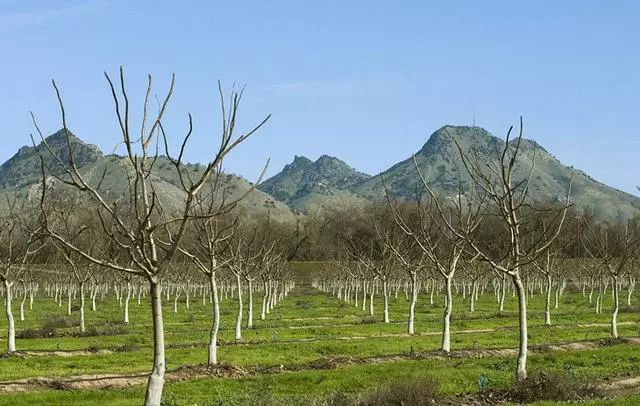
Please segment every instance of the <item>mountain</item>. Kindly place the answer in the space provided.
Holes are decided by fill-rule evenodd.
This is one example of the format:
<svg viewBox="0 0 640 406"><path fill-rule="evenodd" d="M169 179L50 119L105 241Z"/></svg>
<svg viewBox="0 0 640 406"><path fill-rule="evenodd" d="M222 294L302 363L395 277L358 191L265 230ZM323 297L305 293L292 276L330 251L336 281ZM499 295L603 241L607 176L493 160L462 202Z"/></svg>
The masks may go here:
<svg viewBox="0 0 640 406"><path fill-rule="evenodd" d="M468 158L494 156L502 150L505 141L494 136L484 129L477 127L447 125L434 132L421 149L412 157L398 163L380 174L361 183L351 189L354 193L371 200L383 200L385 195L382 178L393 197L404 199L415 199L416 192L422 189L416 170L416 163L429 185L437 194L457 194L459 185L464 189L468 188L470 180L456 143ZM592 214L598 218L621 221L640 215L640 198L615 189L596 181L582 171L566 166L534 141L523 139L515 177L520 180L527 175L535 159L535 167L528 197L534 202L550 203L556 202L565 197L573 173L571 199L578 209Z"/></svg>
<svg viewBox="0 0 640 406"><path fill-rule="evenodd" d="M357 185L369 179L370 175L358 172L340 159L326 155L322 155L315 162L303 156L295 156L293 162L285 166L281 172L262 183L258 188L299 211L306 212L317 206L321 206L341 204L349 204L364 200L352 193L352 189Z"/></svg>
<svg viewBox="0 0 640 406"><path fill-rule="evenodd" d="M494 155L502 149L505 141L478 127L447 125L434 132L414 156L396 164L374 177L359 172L337 158L325 155L314 161L302 156L298 156L279 173L258 186L238 205L251 215L264 215L268 213L274 218L284 221L296 221L294 211L308 212L326 207L363 204L372 201L385 201L385 193L381 178L392 196L399 199L412 200L423 189L416 171L416 163L432 190L442 195L457 194L460 186L467 191L470 181L457 145L470 160ZM615 189L596 181L582 171L566 166L534 141L523 139L515 177L521 179L527 175L535 159L535 168L529 192L531 202L552 203L564 198L572 175L573 179L571 198L578 209L601 219L622 221L640 215L640 198ZM118 198L127 192L131 168L126 158L115 155L104 155L98 147L86 143L70 133L71 147L80 171L90 184L97 185L110 198ZM11 158L0 166L0 195L10 193L19 197L38 198L40 185L40 152L46 157L45 163L54 173L63 174L57 159L50 158L42 143L36 146L24 146ZM180 182L168 158L160 157L154 166L152 177L156 191L161 198L164 209L181 207L184 195L180 190ZM61 130L46 138L47 146L61 162L68 162L69 156L66 134ZM251 188L251 184L241 177L231 174L224 174L222 180L230 201ZM184 171L196 176L204 167L198 164L185 164ZM49 183L55 187L66 187L58 181L49 178ZM0 196L0 203L7 200Z"/></svg>
<svg viewBox="0 0 640 406"><path fill-rule="evenodd" d="M67 137L62 129L45 139L47 146L41 143L36 146L23 146L14 156L0 166L0 194L10 194L22 198L38 198L41 190L41 177L40 152L45 159L45 163L56 175L62 175L63 171L57 160L51 157L47 148L62 162L67 163L69 159ZM132 169L127 158L115 155L104 155L98 147L86 143L71 133L69 138L76 165L85 180L94 187L99 185L99 189L108 199L116 199L127 193ZM164 209L179 209L184 203L184 193L180 188L180 181L175 169L166 157L159 157L155 164L151 178ZM268 211L272 218L283 221L295 221L295 216L289 207L255 188L238 206L250 215L266 215ZM252 185L240 176L223 173L221 185L225 188L227 201L232 201L250 189ZM199 164L184 164L183 171L195 178L205 167ZM51 188L69 188L61 182L52 177L47 180Z"/></svg>
<svg viewBox="0 0 640 406"><path fill-rule="evenodd" d="M22 146L15 155L0 166L0 188L15 188L25 186L39 181L41 177L40 154L44 157L45 164L56 175L62 174L63 170L57 161L52 157L44 143L38 143L37 147L31 146ZM76 165L82 167L95 163L104 157L102 153L96 145L86 144L69 131L70 144L63 129L45 138L45 142L49 149L61 162L68 163L69 159L69 143L72 149Z"/></svg>

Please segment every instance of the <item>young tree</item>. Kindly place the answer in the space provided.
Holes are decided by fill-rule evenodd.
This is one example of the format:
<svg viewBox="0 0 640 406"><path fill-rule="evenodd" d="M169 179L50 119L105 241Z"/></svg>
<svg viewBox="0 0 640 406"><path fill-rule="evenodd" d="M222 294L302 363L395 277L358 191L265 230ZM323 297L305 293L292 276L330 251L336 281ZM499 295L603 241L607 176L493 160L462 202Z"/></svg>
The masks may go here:
<svg viewBox="0 0 640 406"><path fill-rule="evenodd" d="M124 158L111 160L106 164L103 176L96 180L79 169L67 124L66 113L58 87L53 83L62 118L63 132L67 141L67 152L64 157L57 155L48 145L34 117L34 123L46 151L41 158L42 172L42 200L43 224L50 237L95 264L115 271L126 272L145 278L149 286L153 325L153 367L148 380L145 397L145 405L160 405L162 396L166 366L160 276L168 271L192 219L191 212L203 187L227 155L262 126L268 118L246 133L236 137L237 115L242 93L232 92L228 105L219 85L222 114L222 129L219 146L213 151L211 161L195 176L186 171L184 165L184 153L193 132L192 119L189 115L188 127L176 155L170 152L168 135L163 124L163 119L174 89L174 76L156 115L151 120L148 111L152 93L152 81L150 75L143 103L139 130L136 134L132 127L129 97L126 89L124 72L121 67L118 86L114 84L109 75L105 74L115 106L115 111L121 134L121 143L127 152ZM87 203L86 209L93 211L100 221L100 234L127 253L119 258L100 258L69 241L47 221L48 190L51 183L50 179L54 179L54 184L67 186L82 196ZM160 158L160 147L164 147L164 152L178 181L178 189L184 203L175 208L165 208L157 186L158 179L154 174L154 166ZM128 186L121 196L112 196L101 183L108 169L119 170L127 176Z"/></svg>
<svg viewBox="0 0 640 406"><path fill-rule="evenodd" d="M611 279L613 292L614 306L611 314L610 327L610 333L612 338L618 338L617 319L619 308L620 285L625 275L631 270L629 265L638 247L639 240L633 238L628 225L607 227L601 226L595 226L585 219L584 222L585 228L585 232L581 234L584 248L590 258L597 262L609 275Z"/></svg>
<svg viewBox="0 0 640 406"><path fill-rule="evenodd" d="M7 353L12 353L16 351L15 334L15 320L12 310L13 288L15 282L21 280L23 273L28 265L30 260L43 246L39 237L40 229L28 218L33 214L28 212L28 208L18 206L15 200L7 201L7 207L0 215L0 281L3 285L5 297L5 312L7 320Z"/></svg>
<svg viewBox="0 0 640 406"><path fill-rule="evenodd" d="M570 203L571 180L569 180L566 197L562 198L557 209L539 208L528 197L529 188L532 183L536 160L535 149L529 154L530 169L522 171L523 152L522 148L523 126L521 118L518 138L510 140L513 127L509 129L504 144L495 146L495 151L467 152L455 141L471 185L469 190L463 192L469 196L465 200L474 202L480 209L482 224L486 227L487 218L492 218L495 226L506 231L506 243L503 248L499 246L493 247L480 238L465 232L464 228L451 221L446 205L438 200L426 179L421 174L416 161L416 166L422 183L434 200L440 219L456 239L464 239L473 255L490 265L496 271L511 278L518 298L519 332L519 343L516 372L516 378L520 381L525 380L527 376L526 366L528 350L527 307L527 297L522 277L523 268L531 264L547 250L560 234ZM541 219L534 214L541 211L554 214ZM528 237L535 231L539 237L533 239Z"/></svg>

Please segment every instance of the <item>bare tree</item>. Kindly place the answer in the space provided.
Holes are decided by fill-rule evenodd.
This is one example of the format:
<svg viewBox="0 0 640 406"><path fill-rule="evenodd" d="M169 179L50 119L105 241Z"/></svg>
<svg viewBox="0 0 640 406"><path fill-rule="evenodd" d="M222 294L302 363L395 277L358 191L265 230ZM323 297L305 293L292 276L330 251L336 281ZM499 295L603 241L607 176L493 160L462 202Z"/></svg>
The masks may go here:
<svg viewBox="0 0 640 406"><path fill-rule="evenodd" d="M128 187L122 196L114 197L101 185L108 168L96 182L79 169L68 129L65 109L58 87L53 83L61 114L63 129L67 142L68 156L63 158L55 154L48 145L35 119L34 124L45 147L46 160L41 156L42 176L42 200L43 224L50 237L95 264L115 271L126 272L145 278L149 286L153 324L154 350L153 367L148 380L145 398L145 405L160 405L162 396L166 366L160 276L169 269L188 228L188 223L192 220L191 211L203 187L227 155L262 126L269 117L246 133L236 136L236 120L242 93L232 92L228 105L219 85L222 121L222 127L219 146L214 150L211 160L202 171L194 175L186 171L184 165L184 153L193 132L192 120L190 114L186 134L180 143L179 152L173 155L169 150L169 138L163 124L163 118L174 90L175 76L171 81L168 91L160 103L157 114L151 119L148 111L152 93L152 80L149 75L147 89L143 104L139 131L136 135L131 124L130 104L125 83L124 71L121 67L117 86L105 72L115 107L115 111L121 134L121 142L126 150L126 156L114 164L122 167L128 178ZM92 210L100 221L100 232L112 243L120 247L127 254L117 258L100 259L68 240L48 223L47 216L47 190L50 186L50 177L80 194L87 203L87 210ZM183 204L173 210L164 207L163 200L156 187L157 181L153 169L160 156L159 151L162 146L178 180L178 188L183 198Z"/></svg>
<svg viewBox="0 0 640 406"><path fill-rule="evenodd" d="M16 351L15 334L15 321L12 309L12 290L15 282L22 280L22 275L28 265L29 261L43 246L39 237L40 229L29 221L27 213L31 215L24 206L18 206L15 199L7 201L7 210L0 215L0 280L3 285L5 296L5 312L7 320L7 352L12 353Z"/></svg>
<svg viewBox="0 0 640 406"><path fill-rule="evenodd" d="M595 226L585 219L584 222L585 228L585 232L580 234L583 245L589 257L595 260L600 266L604 268L609 275L611 279L613 293L614 305L611 315L610 326L611 338L618 338L617 321L617 317L619 310L619 305L620 285L625 274L629 273L631 260L638 248L639 240L633 238L628 225L606 228L603 226Z"/></svg>
<svg viewBox="0 0 640 406"><path fill-rule="evenodd" d="M421 181L434 200L440 219L456 239L464 239L470 250L478 259L487 263L496 271L511 278L518 297L519 331L519 344L516 373L517 381L525 380L527 376L526 368L528 348L527 307L527 298L522 276L523 268L536 260L551 246L560 233L570 205L571 180L569 180L566 197L561 198L559 208L536 208L528 197L529 188L533 179L535 164L535 148L531 160L531 167L524 173L519 173L522 151L523 124L521 118L520 123L519 134L515 140L511 140L513 126L509 129L503 146L497 145L495 151L465 152L456 140L456 145L472 186L465 193L469 195L466 199L479 206L482 220L481 225L487 221L487 217L492 218L499 229L505 230L507 243L504 248L489 246L482 238L476 238L451 220L446 206L438 200L416 164ZM543 212L547 215L541 220L535 214ZM537 232L537 238L529 238L530 234Z"/></svg>

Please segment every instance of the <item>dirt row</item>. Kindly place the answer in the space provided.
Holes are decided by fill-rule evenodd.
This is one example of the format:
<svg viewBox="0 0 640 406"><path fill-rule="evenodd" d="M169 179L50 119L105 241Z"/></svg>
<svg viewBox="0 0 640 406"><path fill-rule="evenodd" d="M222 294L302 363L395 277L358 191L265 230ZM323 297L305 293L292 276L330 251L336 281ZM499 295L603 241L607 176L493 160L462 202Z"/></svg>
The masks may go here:
<svg viewBox="0 0 640 406"><path fill-rule="evenodd" d="M272 374L286 372L295 372L309 370L329 370L354 365L378 364L408 360L501 357L511 357L517 355L517 349L513 348L495 349L458 350L447 354L440 351L421 352L373 357L341 357L335 358L323 357L305 364L293 365L275 365L270 367L246 369L231 365L224 364L214 367L209 367L204 365L186 366L167 372L166 381L171 382L210 377L229 378L239 378L264 374ZM145 384L148 374L88 374L58 378L38 377L0 382L0 392L30 392L51 389L68 390L120 388ZM599 348L608 345L607 340L592 340L531 347L529 351L536 352L584 351ZM603 384L603 388L612 392L626 388L640 389L640 377L636 378L622 378L618 380L610 380ZM640 345L640 338L627 338L619 341L627 344Z"/></svg>

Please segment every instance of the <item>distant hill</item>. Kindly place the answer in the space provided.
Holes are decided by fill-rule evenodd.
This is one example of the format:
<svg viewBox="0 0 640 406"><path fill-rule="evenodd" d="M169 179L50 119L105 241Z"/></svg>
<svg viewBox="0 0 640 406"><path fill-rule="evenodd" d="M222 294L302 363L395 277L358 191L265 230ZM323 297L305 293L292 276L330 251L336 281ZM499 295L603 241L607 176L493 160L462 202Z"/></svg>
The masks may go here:
<svg viewBox="0 0 640 406"><path fill-rule="evenodd" d="M0 188L15 188L25 186L39 181L41 176L40 163L40 152L45 159L45 164L56 174L62 174L62 169L56 161L46 150L45 146L36 139L38 146L22 146L15 155L0 166ZM73 134L69 132L75 162L78 167L83 167L95 163L104 157L98 146L85 143ZM69 163L69 149L65 132L61 130L46 138L47 144L55 156L65 163Z"/></svg>
<svg viewBox="0 0 640 406"><path fill-rule="evenodd" d="M99 185L102 192L111 199L115 199L127 193L131 167L125 158L115 155L104 155L98 147L86 143L76 136L71 134L71 144L76 165L88 183L94 186ZM47 164L55 174L63 174L62 169L50 155L42 143L35 147L23 146L13 157L0 166L0 194L7 193L20 197L37 198L41 189L41 174L39 152L43 152ZM184 194L180 189L179 180L174 168L166 157L160 157L154 166L153 183L165 209L178 208L184 204ZM295 221L295 216L289 207L255 188L239 205L250 215L262 215L269 212L272 218L284 221ZM251 188L251 184L240 176L224 173L222 185L226 190L228 201L232 201ZM59 131L45 139L51 151L63 162L68 162L69 157L66 137L63 131ZM186 163L183 170L195 176L204 169L203 165ZM47 182L54 187L68 187L51 178Z"/></svg>
<svg viewBox="0 0 640 406"><path fill-rule="evenodd" d="M593 214L596 218L620 221L640 215L640 198L618 190L596 181L582 171L567 167L533 140L522 140L521 153L516 170L516 178L524 178L530 169L535 155L535 166L528 196L531 202L553 203L566 196L568 186L573 173L573 181L571 199L578 209ZM444 126L432 134L424 145L415 155L415 160L421 172L432 189L439 193L456 194L460 183L465 190L468 186L470 180L455 142L468 157L497 154L503 147L505 141L478 127L460 126ZM392 195L397 198L414 199L417 190L421 188L417 175L415 161L410 157L386 170L379 175L358 185L354 190L358 194L369 199L379 200L384 198L384 190L381 180L382 176Z"/></svg>
<svg viewBox="0 0 640 406"><path fill-rule="evenodd" d="M274 218L286 221L295 221L296 212L310 212L326 207L363 204L372 201L384 201L385 195L382 178L393 198L413 200L422 188L412 156L373 177L358 171L339 159L323 154L316 162L299 155L279 173L262 183L239 205L251 215L263 215L268 213ZM530 169L535 155L535 168L528 198L533 202L552 203L564 198L573 173L572 199L578 209L605 220L621 221L640 215L640 198L615 189L596 181L582 171L566 166L533 140L523 140L516 177L524 177ZM420 150L415 153L415 161L432 189L439 194L456 194L460 185L466 191L470 181L457 147L456 141L467 157L494 155L505 145L503 140L478 127L447 125L434 132ZM127 171L132 170L124 158L114 155L104 155L98 147L85 143L75 135L71 135L71 143L78 168L94 186L102 179L101 190L115 199L126 192L128 185ZM36 198L40 184L40 153L45 147L40 143L37 147L23 146L14 156L0 166L0 193L11 193L20 196ZM168 159L161 157L154 167L153 177L155 186L166 208L179 207L183 204L178 178ZM227 174L222 179L230 200L252 187L249 182L237 175ZM59 131L46 138L50 149L64 163L69 159L67 142L63 132ZM183 170L196 174L204 169L201 164L186 164ZM54 159L46 158L46 164L56 173L61 173L61 169Z"/></svg>
<svg viewBox="0 0 640 406"><path fill-rule="evenodd" d="M354 187L370 178L370 175L359 172L337 158L322 154L315 162L303 156L296 156L292 163L285 166L281 172L261 184L258 188L279 200L287 204L296 210L306 212L317 206L357 203L364 200L351 192Z"/></svg>
<svg viewBox="0 0 640 406"><path fill-rule="evenodd" d="M384 201L385 192L381 179L383 179L392 197L407 200L414 200L423 188L418 177L413 156L372 177L362 174L337 159L326 157L313 162L303 157L296 157L292 163L262 185L261 189L298 210L307 210L314 205L334 204L339 197L342 202ZM516 176L522 178L528 174L535 154L535 168L528 198L533 202L554 203L565 197L572 173L573 181L571 199L579 210L593 214L597 218L616 221L624 220L640 215L640 198L610 187L594 180L584 172L564 165L541 146L531 140L523 140ZM456 194L460 185L465 191L468 187L470 180L455 142L468 157L493 155L501 151L505 141L479 127L447 125L434 132L415 155L415 161L430 187L439 194Z"/></svg>

